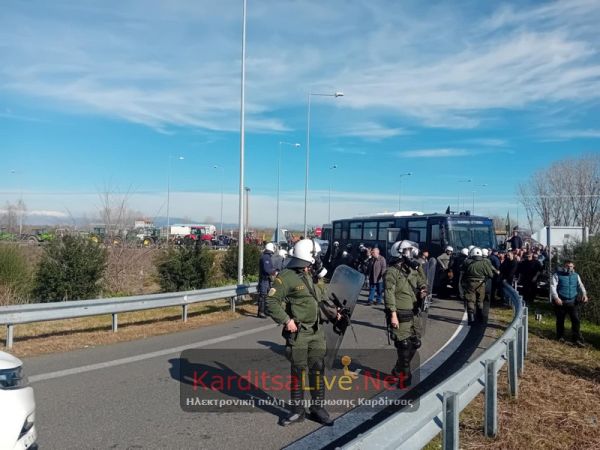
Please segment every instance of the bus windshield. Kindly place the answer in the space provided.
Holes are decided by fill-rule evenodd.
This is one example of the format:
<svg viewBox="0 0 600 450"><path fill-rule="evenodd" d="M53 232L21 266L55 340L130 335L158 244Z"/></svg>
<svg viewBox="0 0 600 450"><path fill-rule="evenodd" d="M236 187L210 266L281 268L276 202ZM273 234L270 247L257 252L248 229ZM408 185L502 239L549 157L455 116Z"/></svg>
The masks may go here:
<svg viewBox="0 0 600 450"><path fill-rule="evenodd" d="M476 221L462 220L448 220L449 236L449 244L458 249L464 248L473 245L483 248L496 248L495 234L491 220L480 220Z"/></svg>

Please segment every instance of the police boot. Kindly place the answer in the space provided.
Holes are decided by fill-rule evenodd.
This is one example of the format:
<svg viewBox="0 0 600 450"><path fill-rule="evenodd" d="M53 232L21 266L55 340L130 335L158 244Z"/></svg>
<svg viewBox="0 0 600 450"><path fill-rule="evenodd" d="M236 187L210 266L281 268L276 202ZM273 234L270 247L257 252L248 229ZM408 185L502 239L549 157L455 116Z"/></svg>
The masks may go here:
<svg viewBox="0 0 600 450"><path fill-rule="evenodd" d="M475 318L477 322L484 322L484 318L483 311L482 307L478 306L477 306Z"/></svg>
<svg viewBox="0 0 600 450"><path fill-rule="evenodd" d="M406 389L412 384L412 374L410 366L410 363L416 351L412 340L409 338L404 340L395 342L398 357L396 364L392 370L392 375L398 379L398 387L401 389Z"/></svg>
<svg viewBox="0 0 600 450"><path fill-rule="evenodd" d="M473 312L468 312L468 325L471 325L475 323L475 316Z"/></svg>
<svg viewBox="0 0 600 450"><path fill-rule="evenodd" d="M279 424L282 426L286 426L304 421L306 412L304 405L304 391L302 383L302 369L298 368L292 367L291 372L291 380L292 378L290 393L290 411L287 416L280 419Z"/></svg>
<svg viewBox="0 0 600 450"><path fill-rule="evenodd" d="M260 295L258 302L258 308L257 317L260 318L266 318L265 311L265 305L266 301L265 297L261 296Z"/></svg>
<svg viewBox="0 0 600 450"><path fill-rule="evenodd" d="M309 380L312 400L312 404L309 409L312 419L321 424L329 426L333 425L333 421L324 407L325 391L325 384L323 379L324 375L324 371L321 367L324 365L321 363L319 369L311 368L309 375Z"/></svg>

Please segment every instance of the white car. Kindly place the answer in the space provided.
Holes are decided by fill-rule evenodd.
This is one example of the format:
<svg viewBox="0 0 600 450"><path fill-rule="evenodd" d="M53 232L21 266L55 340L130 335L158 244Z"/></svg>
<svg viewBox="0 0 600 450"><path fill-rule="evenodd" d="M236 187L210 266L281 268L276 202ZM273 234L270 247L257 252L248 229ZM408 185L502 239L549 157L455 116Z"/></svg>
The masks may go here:
<svg viewBox="0 0 600 450"><path fill-rule="evenodd" d="M36 448L37 433L35 426L35 405L33 389L28 386L28 381L23 373L22 362L14 356L0 351L0 449L27 449Z"/></svg>

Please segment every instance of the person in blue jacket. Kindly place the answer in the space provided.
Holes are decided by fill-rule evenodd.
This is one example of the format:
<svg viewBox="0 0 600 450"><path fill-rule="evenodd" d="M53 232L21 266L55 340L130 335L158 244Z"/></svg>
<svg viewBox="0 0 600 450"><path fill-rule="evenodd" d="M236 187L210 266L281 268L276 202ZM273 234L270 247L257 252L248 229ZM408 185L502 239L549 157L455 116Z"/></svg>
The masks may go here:
<svg viewBox="0 0 600 450"><path fill-rule="evenodd" d="M564 324L565 318L568 314L571 321L572 331L572 339L575 345L582 347L584 346L584 341L580 331L580 321L579 316L580 304L588 302L587 293L580 276L575 271L575 266L572 260L566 260L563 267L556 271L553 275L550 286L551 292L551 296L555 311L556 317L556 327L557 339L564 342Z"/></svg>
<svg viewBox="0 0 600 450"><path fill-rule="evenodd" d="M258 288L259 293L257 317L262 318L266 318L265 309L267 296L270 289L272 281L277 274L277 270L274 266L272 260L275 248L273 243L267 243L259 261L259 284Z"/></svg>

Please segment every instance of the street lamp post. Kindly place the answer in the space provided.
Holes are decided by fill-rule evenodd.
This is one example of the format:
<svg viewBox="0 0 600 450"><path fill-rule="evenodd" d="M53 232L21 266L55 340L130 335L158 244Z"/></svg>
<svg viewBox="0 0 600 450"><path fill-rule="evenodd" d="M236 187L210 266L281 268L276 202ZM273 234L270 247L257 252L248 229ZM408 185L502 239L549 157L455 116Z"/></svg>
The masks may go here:
<svg viewBox="0 0 600 450"><path fill-rule="evenodd" d="M219 169L221 172L221 186L220 207L220 235L223 235L223 216L224 194L224 169L223 167L218 165L214 165L213 168L215 169Z"/></svg>
<svg viewBox="0 0 600 450"><path fill-rule="evenodd" d="M406 176L411 176L412 174L412 172L408 172L399 175L399 191L398 206L398 210L401 211L401 204L402 186L402 178Z"/></svg>
<svg viewBox="0 0 600 450"><path fill-rule="evenodd" d="M275 243L279 246L280 238L279 234L280 230L279 216L280 208L280 181L281 165L282 145L288 145L297 148L301 146L299 143L291 143L283 141L279 141L278 163L277 170L277 190L276 213L276 220L275 239Z"/></svg>
<svg viewBox="0 0 600 450"><path fill-rule="evenodd" d="M328 223L331 223L331 201L332 181L332 176L330 176L329 180L329 184L328 203ZM329 167L329 171L337 169L337 165L335 164Z"/></svg>
<svg viewBox="0 0 600 450"><path fill-rule="evenodd" d="M246 29L247 1L243 0L243 16L242 39L241 72L241 90L240 113L240 170L239 193L239 221L238 262L238 272L237 277L238 285L243 284L243 267L244 245L244 161L245 139L245 83L246 61Z"/></svg>
<svg viewBox="0 0 600 450"><path fill-rule="evenodd" d="M245 216L246 232L248 232L250 227L249 226L249 195L251 190L249 187L245 187Z"/></svg>
<svg viewBox="0 0 600 450"><path fill-rule="evenodd" d="M168 174L167 185L167 246L169 246L170 228L170 195L171 181L172 159L172 154L169 154ZM184 160L184 156L179 156L177 160Z"/></svg>
<svg viewBox="0 0 600 450"><path fill-rule="evenodd" d="M311 106L311 98L312 96L339 97L344 96L343 92L327 93L314 93L310 90L308 94L307 109L307 127L306 150L305 190L304 211L304 237L306 238L308 234L307 223L307 210L308 190L309 168L310 142L310 128Z"/></svg>

